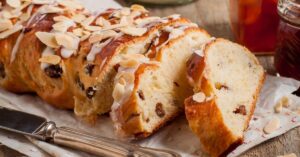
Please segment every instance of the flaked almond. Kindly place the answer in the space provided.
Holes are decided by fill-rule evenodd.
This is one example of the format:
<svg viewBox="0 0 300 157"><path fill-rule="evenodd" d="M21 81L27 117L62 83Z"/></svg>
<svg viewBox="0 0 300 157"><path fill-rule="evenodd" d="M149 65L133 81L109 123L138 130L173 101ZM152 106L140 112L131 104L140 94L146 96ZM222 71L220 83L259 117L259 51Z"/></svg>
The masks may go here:
<svg viewBox="0 0 300 157"><path fill-rule="evenodd" d="M57 16L56 16L52 19L56 22L69 21L71 21L71 19L65 16L61 15Z"/></svg>
<svg viewBox="0 0 300 157"><path fill-rule="evenodd" d="M157 21L161 19L160 17L147 17L145 18L140 18L134 21L134 25L135 24L140 27L144 26L152 22Z"/></svg>
<svg viewBox="0 0 300 157"><path fill-rule="evenodd" d="M122 97L125 92L125 88L124 85L123 85L119 83L117 83L114 88L113 93L112 95L115 101L120 101Z"/></svg>
<svg viewBox="0 0 300 157"><path fill-rule="evenodd" d="M56 40L55 39L55 35L54 33L42 32L36 32L35 34L40 41L46 45L53 48L58 48L59 46Z"/></svg>
<svg viewBox="0 0 300 157"><path fill-rule="evenodd" d="M97 32L91 35L90 39L89 37L89 42L92 43L98 42L108 38L114 37L118 34L114 31L112 30L106 30L108 31L103 31Z"/></svg>
<svg viewBox="0 0 300 157"><path fill-rule="evenodd" d="M92 24L95 19L95 16L89 16L88 18L84 19L81 23L82 26L88 26ZM75 21L74 18L73 20Z"/></svg>
<svg viewBox="0 0 300 157"><path fill-rule="evenodd" d="M83 29L81 28L77 28L73 30L73 34L80 37L83 36Z"/></svg>
<svg viewBox="0 0 300 157"><path fill-rule="evenodd" d="M57 7L48 5L46 5L42 6L39 10L39 11L41 14L56 13L60 13L64 11L62 8Z"/></svg>
<svg viewBox="0 0 300 157"><path fill-rule="evenodd" d="M21 4L20 0L6 0L6 2L10 7L17 8L21 6Z"/></svg>
<svg viewBox="0 0 300 157"><path fill-rule="evenodd" d="M128 26L130 27L125 27L119 28L121 32L122 32L129 35L134 36L141 36L147 32L147 28L139 28Z"/></svg>
<svg viewBox="0 0 300 157"><path fill-rule="evenodd" d="M103 26L103 27L107 27L111 25L109 21L100 16L100 17L96 19L96 25Z"/></svg>
<svg viewBox="0 0 300 157"><path fill-rule="evenodd" d="M5 19L1 19L0 22L0 32L10 29L14 26L13 25L11 21L12 20Z"/></svg>
<svg viewBox="0 0 300 157"><path fill-rule="evenodd" d="M21 21L27 21L30 17L31 16L30 13L24 13L20 15L19 18Z"/></svg>
<svg viewBox="0 0 300 157"><path fill-rule="evenodd" d="M34 4L41 5L52 4L56 1L54 0L32 0L32 3Z"/></svg>
<svg viewBox="0 0 300 157"><path fill-rule="evenodd" d="M121 15L126 16L130 15L131 11L130 12L130 8L125 7L121 9L120 12Z"/></svg>
<svg viewBox="0 0 300 157"><path fill-rule="evenodd" d="M130 9L134 11L144 12L148 12L144 7L140 5L134 4L135 5L131 5Z"/></svg>
<svg viewBox="0 0 300 157"><path fill-rule="evenodd" d="M282 104L283 103L279 102L274 106L274 109L275 113L280 113L282 110Z"/></svg>
<svg viewBox="0 0 300 157"><path fill-rule="evenodd" d="M292 154L281 155L277 157L296 157L298 156L294 153L290 153Z"/></svg>
<svg viewBox="0 0 300 157"><path fill-rule="evenodd" d="M119 63L122 67L129 68L136 67L138 65L138 61L133 59L126 59L128 60L123 60Z"/></svg>
<svg viewBox="0 0 300 157"><path fill-rule="evenodd" d="M10 35L15 33L23 29L23 26L21 25L14 25L16 26L12 26L14 27L10 29L2 32L0 34L0 39L3 39L9 36Z"/></svg>
<svg viewBox="0 0 300 157"><path fill-rule="evenodd" d="M60 63L61 61L61 57L57 55L46 55L48 56L43 56L43 57L39 59L39 62L51 64L56 65Z"/></svg>
<svg viewBox="0 0 300 157"><path fill-rule="evenodd" d="M6 10L2 10L1 13L2 18L7 19L8 19L12 18L12 14L8 11Z"/></svg>
<svg viewBox="0 0 300 157"><path fill-rule="evenodd" d="M121 56L125 59L132 59L139 60L148 59L148 58L141 54L137 53L127 53L129 54L124 54Z"/></svg>
<svg viewBox="0 0 300 157"><path fill-rule="evenodd" d="M67 31L70 27L75 26L75 23L73 21L69 20L65 20L65 21L58 22L53 25L52 26L55 31L62 32L67 32Z"/></svg>
<svg viewBox="0 0 300 157"><path fill-rule="evenodd" d="M87 34L84 34L80 39L80 41L84 41L88 39L90 37L91 33Z"/></svg>
<svg viewBox="0 0 300 157"><path fill-rule="evenodd" d="M269 134L275 131L279 128L280 128L280 119L276 117L275 117L267 123L264 128L265 129L263 129L266 134Z"/></svg>
<svg viewBox="0 0 300 157"><path fill-rule="evenodd" d="M204 102L206 97L204 93L200 92L196 93L192 96L192 99L196 102L200 103Z"/></svg>
<svg viewBox="0 0 300 157"><path fill-rule="evenodd" d="M94 32L92 31L98 31L102 30L102 27L98 26L85 25L84 28L86 30Z"/></svg>
<svg viewBox="0 0 300 157"><path fill-rule="evenodd" d="M59 1L59 4L69 9L73 10L82 9L83 7L78 1L66 0L62 0L64 1Z"/></svg>
<svg viewBox="0 0 300 157"><path fill-rule="evenodd" d="M72 16L72 20L73 20L78 23L80 23L86 19L87 17L85 15L81 14L76 14Z"/></svg>
<svg viewBox="0 0 300 157"><path fill-rule="evenodd" d="M75 36L72 36L68 34L60 33L56 33L55 36L55 38L58 44L70 50L74 50L78 48L79 39Z"/></svg>

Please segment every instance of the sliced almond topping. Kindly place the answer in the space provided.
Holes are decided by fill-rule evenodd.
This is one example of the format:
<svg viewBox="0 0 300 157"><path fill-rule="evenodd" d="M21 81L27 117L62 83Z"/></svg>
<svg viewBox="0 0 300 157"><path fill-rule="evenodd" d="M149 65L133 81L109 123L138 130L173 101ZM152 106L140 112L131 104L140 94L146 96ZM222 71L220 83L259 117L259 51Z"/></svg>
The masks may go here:
<svg viewBox="0 0 300 157"><path fill-rule="evenodd" d="M61 57L57 55L46 55L48 56L43 56L43 57L39 59L39 62L51 64L56 65L60 63L61 61Z"/></svg>
<svg viewBox="0 0 300 157"><path fill-rule="evenodd" d="M98 26L93 26L87 25L89 26L84 26L85 29L89 31L93 31L91 32L95 31L99 31L102 30L102 27Z"/></svg>
<svg viewBox="0 0 300 157"><path fill-rule="evenodd" d="M35 34L40 41L46 45L53 48L58 48L59 46L55 39L55 35L54 33L42 32L36 32Z"/></svg>
<svg viewBox="0 0 300 157"><path fill-rule="evenodd" d="M275 117L267 123L264 128L265 129L263 129L266 134L269 134L275 131L279 128L280 128L280 119L276 117Z"/></svg>
<svg viewBox="0 0 300 157"><path fill-rule="evenodd" d="M54 13L59 13L63 12L63 9L58 7L47 5L42 6L39 10L39 11L41 14Z"/></svg>
<svg viewBox="0 0 300 157"><path fill-rule="evenodd" d="M111 25L107 27L104 27L102 30L102 31L116 29L117 28L121 28L127 26L127 24L113 24L115 25Z"/></svg>
<svg viewBox="0 0 300 157"><path fill-rule="evenodd" d="M101 17L97 18L96 23L96 25L103 26L103 27L107 27L111 25L109 21L100 16Z"/></svg>
<svg viewBox="0 0 300 157"><path fill-rule="evenodd" d="M157 21L161 19L160 17L147 17L145 18L141 18L140 20L140 18L134 21L134 25L135 24L141 27L146 25L147 24L151 23L152 22Z"/></svg>
<svg viewBox="0 0 300 157"><path fill-rule="evenodd" d="M54 0L32 0L32 3L34 4L41 5L52 4L56 1Z"/></svg>
<svg viewBox="0 0 300 157"><path fill-rule="evenodd" d="M136 67L137 66L139 62L137 60L131 59L126 59L128 60L123 60L119 63L122 67L129 68Z"/></svg>
<svg viewBox="0 0 300 157"><path fill-rule="evenodd" d="M119 28L121 32L122 32L129 35L136 36L141 36L147 32L147 28L142 28L130 27L131 26L127 27Z"/></svg>
<svg viewBox="0 0 300 157"><path fill-rule="evenodd" d="M67 31L71 26L75 26L75 23L73 21L67 20L69 21L64 21L58 22L53 25L52 26L55 31L62 32L67 32Z"/></svg>
<svg viewBox="0 0 300 157"><path fill-rule="evenodd" d="M84 31L83 32L84 35L80 38L80 41L83 41L89 38L91 34L90 32Z"/></svg>
<svg viewBox="0 0 300 157"><path fill-rule="evenodd" d="M91 34L93 35L89 38L89 42L92 43L98 42L111 37L114 37L118 34L114 31L112 30L109 30L105 31L101 31L97 33Z"/></svg>
<svg viewBox="0 0 300 157"><path fill-rule="evenodd" d="M6 2L10 7L17 8L21 6L21 4L20 0L6 0Z"/></svg>
<svg viewBox="0 0 300 157"><path fill-rule="evenodd" d="M1 11L1 15L4 19L8 19L12 18L12 14L6 10L2 10L4 11Z"/></svg>
<svg viewBox="0 0 300 157"><path fill-rule="evenodd" d="M56 22L69 21L73 21L71 19L65 16L61 15L57 16L56 16L52 19Z"/></svg>
<svg viewBox="0 0 300 157"><path fill-rule="evenodd" d="M79 44L78 40L79 41L76 36L72 36L68 34L60 33L56 33L55 36L55 38L58 44L65 47L66 48L70 50L74 50L78 48L78 42Z"/></svg>
<svg viewBox="0 0 300 157"><path fill-rule="evenodd" d="M76 14L72 16L72 18L75 22L79 23L83 22L86 18L86 16L82 14Z"/></svg>
<svg viewBox="0 0 300 157"><path fill-rule="evenodd" d="M19 18L21 21L26 21L30 18L30 14L28 13L24 13L20 15Z"/></svg>
<svg viewBox="0 0 300 157"><path fill-rule="evenodd" d="M23 26L21 25L14 25L16 26L12 26L14 27L10 29L2 32L0 34L0 39L3 39L9 36L10 35L15 33L23 29Z"/></svg>
<svg viewBox="0 0 300 157"><path fill-rule="evenodd" d="M296 157L298 156L294 153L292 153L290 154L278 156L279 157Z"/></svg>
<svg viewBox="0 0 300 157"><path fill-rule="evenodd" d="M12 20L8 20L2 19L0 21L0 32L10 29L14 26L13 25L11 21Z"/></svg>
<svg viewBox="0 0 300 157"><path fill-rule="evenodd" d="M82 21L81 24L82 26L86 26L91 25L94 20L95 20L95 16L91 16L87 18ZM74 19L74 21L75 21L75 20Z"/></svg>
<svg viewBox="0 0 300 157"><path fill-rule="evenodd" d="M122 97L125 92L125 88L124 85L123 85L119 83L117 83L114 88L113 93L112 95L115 101L120 101Z"/></svg>
<svg viewBox="0 0 300 157"><path fill-rule="evenodd" d="M134 4L133 6L132 4L130 9L134 11L147 12L148 12L144 7L140 5Z"/></svg>
<svg viewBox="0 0 300 157"><path fill-rule="evenodd" d="M283 103L279 102L274 106L274 109L275 113L280 113L282 110L282 104Z"/></svg>
<svg viewBox="0 0 300 157"><path fill-rule="evenodd" d="M83 29L81 28L77 28L73 30L73 34L80 37L83 36Z"/></svg>
<svg viewBox="0 0 300 157"><path fill-rule="evenodd" d="M204 102L206 97L204 93L200 92L199 93L195 93L192 97L193 100L199 103L200 103Z"/></svg>
<svg viewBox="0 0 300 157"><path fill-rule="evenodd" d="M78 1L66 0L62 0L64 1L59 1L59 4L69 9L73 10L82 9L83 7Z"/></svg>
<svg viewBox="0 0 300 157"><path fill-rule="evenodd" d="M132 59L139 60L148 59L148 58L141 54L135 53L127 53L129 54L124 54L121 56L125 59Z"/></svg>

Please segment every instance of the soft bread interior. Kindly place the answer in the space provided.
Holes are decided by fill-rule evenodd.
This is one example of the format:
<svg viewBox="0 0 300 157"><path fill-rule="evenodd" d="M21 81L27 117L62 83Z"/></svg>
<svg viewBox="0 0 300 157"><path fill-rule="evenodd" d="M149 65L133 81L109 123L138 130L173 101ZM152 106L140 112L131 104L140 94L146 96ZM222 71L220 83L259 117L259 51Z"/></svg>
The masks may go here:
<svg viewBox="0 0 300 157"><path fill-rule="evenodd" d="M263 68L259 64L257 60L253 54L243 47L234 43L230 42L226 40L218 39L216 42L208 46L206 50L206 69L205 73L209 76L207 76L208 80L212 83L214 93L216 97L216 103L222 114L225 125L230 129L235 136L241 137L243 136L243 132L246 128L248 124L249 119L254 109L255 105L256 94L262 80L264 73Z"/></svg>
<svg viewBox="0 0 300 157"><path fill-rule="evenodd" d="M200 48L201 44L202 44L209 39L209 36L200 31L191 31L186 33L184 37L180 37L179 39L172 41L159 52L158 56L162 58L158 68L154 70L149 70L145 72L141 75L140 81L138 85L138 92L142 92L144 97L143 99L139 98L137 104L138 104L142 114L142 124L145 131L150 133L152 132L164 123L171 118L175 116L182 110L183 104L184 99L191 94L192 90L188 83L186 79L186 62L192 53L194 49ZM140 93L136 93L137 98Z"/></svg>

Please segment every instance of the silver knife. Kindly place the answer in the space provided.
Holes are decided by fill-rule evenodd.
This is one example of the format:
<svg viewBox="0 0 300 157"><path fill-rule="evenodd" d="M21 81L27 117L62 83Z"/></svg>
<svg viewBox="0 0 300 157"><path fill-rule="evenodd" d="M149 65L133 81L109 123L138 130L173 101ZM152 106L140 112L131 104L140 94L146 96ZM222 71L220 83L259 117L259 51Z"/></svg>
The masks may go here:
<svg viewBox="0 0 300 157"><path fill-rule="evenodd" d="M57 127L55 123L51 121L47 121L44 117L42 117L27 113L2 107L0 107L0 129L10 131L16 133L25 135L41 140L59 145L64 146L83 151L93 154L101 156L110 157L154 157L180 157L180 155L174 152L167 150L158 149L142 147L134 144L99 136L91 135L87 133L70 128L66 127Z"/></svg>

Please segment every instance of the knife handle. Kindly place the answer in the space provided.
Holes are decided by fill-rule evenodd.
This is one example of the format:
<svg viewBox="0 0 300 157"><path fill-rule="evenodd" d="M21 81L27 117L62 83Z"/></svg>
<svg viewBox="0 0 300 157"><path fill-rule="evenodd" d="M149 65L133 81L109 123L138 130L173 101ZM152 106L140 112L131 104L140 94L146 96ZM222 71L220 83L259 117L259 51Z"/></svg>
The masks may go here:
<svg viewBox="0 0 300 157"><path fill-rule="evenodd" d="M143 147L133 144L117 140L104 137L96 136L91 135L87 133L73 129L65 127L56 127L54 122L48 122L45 127L45 135L56 144L69 147L83 151L93 154L101 156L114 157L168 157L180 157L180 155L174 152L167 150L156 149Z"/></svg>

